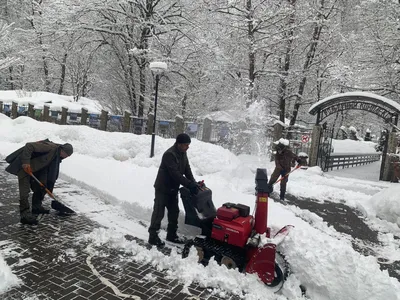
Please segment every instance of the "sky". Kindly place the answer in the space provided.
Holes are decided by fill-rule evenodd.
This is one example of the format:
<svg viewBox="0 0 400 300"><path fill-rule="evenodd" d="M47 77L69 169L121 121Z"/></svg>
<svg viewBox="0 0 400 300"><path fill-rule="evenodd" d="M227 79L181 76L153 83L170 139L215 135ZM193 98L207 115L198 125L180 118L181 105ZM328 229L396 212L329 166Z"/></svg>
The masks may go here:
<svg viewBox="0 0 400 300"><path fill-rule="evenodd" d="M245 300L262 299L303 299L299 286L304 284L311 299L400 299L400 283L379 268L376 257L362 255L354 250L349 237L336 231L317 215L294 206L286 206L274 201L275 194L269 202L268 224L274 233L287 224L295 226L279 247L290 264L291 273L279 294L275 294L254 275L244 274L218 266L213 260L206 268L199 264L193 251L185 260L175 253L167 257L155 249L149 250L123 237L126 233L147 240L148 236L147 228L142 224L149 224L154 198L154 182L163 152L173 145L174 139L155 138L155 157L149 158L151 136L127 133L105 132L81 125L67 126L41 122L23 116L13 120L0 113L0 159L4 159L8 154L29 142L48 138L55 143L71 143L74 147L74 154L61 163L60 176L54 190L56 196L79 214L83 214L102 225L89 234L81 236L82 240L91 242L86 250L93 255L100 255L90 245L108 245L133 254L132 259L151 264L187 286L194 280L207 287L212 287L217 295L222 296L229 292L242 296ZM400 204L396 196L400 191L399 185L378 181L379 162L367 166L325 173L318 167L296 170L290 176L287 192L298 197L310 197L322 201L344 203L361 211L370 220L368 225L380 232L378 237L382 244L377 250L387 261L400 260L400 241L393 238L400 235ZM266 168L269 176L272 172L275 164L266 157L249 155L236 155L221 147L193 139L188 152L189 160L196 180L204 180L213 193L213 202L217 208L227 201L249 205L252 213L255 204L254 187L256 168ZM21 282L3 259L12 252L2 249L0 253L0 293ZM375 152L372 142L333 140L334 153L365 152ZM190 236L198 233L198 229L180 223L178 232ZM77 189L81 191L70 196L66 191ZM166 232L162 229L160 236L165 239ZM181 215L185 211L180 201ZM65 252L66 256L73 258L72 254Z"/></svg>

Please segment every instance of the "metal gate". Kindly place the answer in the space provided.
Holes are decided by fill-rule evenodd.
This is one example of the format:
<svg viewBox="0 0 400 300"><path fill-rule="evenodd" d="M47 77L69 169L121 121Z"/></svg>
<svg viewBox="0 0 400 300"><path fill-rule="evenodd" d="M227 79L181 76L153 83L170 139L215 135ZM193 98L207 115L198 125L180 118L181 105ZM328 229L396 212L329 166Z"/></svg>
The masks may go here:
<svg viewBox="0 0 400 300"><path fill-rule="evenodd" d="M332 149L332 141L334 129L332 128L323 127L320 136L318 148L317 163L317 165L321 167L322 171L326 172L327 171L328 171L329 166L330 156Z"/></svg>

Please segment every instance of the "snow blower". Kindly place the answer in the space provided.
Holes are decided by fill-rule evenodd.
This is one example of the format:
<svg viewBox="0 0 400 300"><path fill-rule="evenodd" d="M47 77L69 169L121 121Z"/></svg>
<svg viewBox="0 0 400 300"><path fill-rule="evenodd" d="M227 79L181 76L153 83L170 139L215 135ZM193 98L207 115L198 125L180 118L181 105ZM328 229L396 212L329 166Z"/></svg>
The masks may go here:
<svg viewBox="0 0 400 300"><path fill-rule="evenodd" d="M288 274L288 266L282 254L277 251L277 247L283 240L293 226L288 225L279 230L271 239L271 229L267 226L268 212L268 197L270 192L266 169L257 169L256 176L256 206L254 215L250 215L250 207L242 204L226 203L216 210L211 199L212 193L210 189L206 188L200 189L197 195L191 195L188 189L183 187L180 191L186 214L184 223L202 228L202 233L186 243L182 253L183 258L187 257L192 249L196 249L200 263L207 265L210 258L214 257L217 262L229 268L234 268L241 272L254 273L268 286L276 291L280 290Z"/></svg>
<svg viewBox="0 0 400 300"><path fill-rule="evenodd" d="M47 194L53 199L51 205L51 207L55 210L56 210L61 214L75 214L75 211L74 211L59 201L58 201L54 195L42 182L38 180L36 176L33 175L33 173L28 174L43 188L44 188Z"/></svg>

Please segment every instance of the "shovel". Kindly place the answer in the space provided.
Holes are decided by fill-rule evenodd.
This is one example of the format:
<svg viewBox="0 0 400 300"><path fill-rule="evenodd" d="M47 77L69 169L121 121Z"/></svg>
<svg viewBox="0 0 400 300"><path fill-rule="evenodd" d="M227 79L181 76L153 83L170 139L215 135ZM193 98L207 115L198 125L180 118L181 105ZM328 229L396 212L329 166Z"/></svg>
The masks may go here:
<svg viewBox="0 0 400 300"><path fill-rule="evenodd" d="M294 169L287 173L274 183L274 185L278 183L284 179L286 177L290 175L288 174L290 174L301 167L301 166L299 163Z"/></svg>
<svg viewBox="0 0 400 300"><path fill-rule="evenodd" d="M57 200L53 193L40 181L32 174L34 173L30 173L30 175L41 187L45 189L46 192L53 200L51 204L51 207L59 212L59 213L64 214L75 214L75 211L74 211Z"/></svg>

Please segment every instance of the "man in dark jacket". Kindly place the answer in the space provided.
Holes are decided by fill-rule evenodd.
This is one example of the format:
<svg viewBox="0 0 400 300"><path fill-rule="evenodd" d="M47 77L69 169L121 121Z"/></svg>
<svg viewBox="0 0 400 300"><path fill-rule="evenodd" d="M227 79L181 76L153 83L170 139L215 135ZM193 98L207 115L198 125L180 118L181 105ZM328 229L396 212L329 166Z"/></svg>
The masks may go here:
<svg viewBox="0 0 400 300"><path fill-rule="evenodd" d="M149 229L149 244L155 245L159 247L164 245L164 242L159 238L158 233L160 229L162 218L163 220L166 207L168 211L167 240L176 243L183 243L177 234L179 212L178 197L178 193L180 185L187 187L193 195L198 193L198 185L192 173L186 153L191 142L189 135L182 133L177 136L175 144L164 153L162 159L154 185L155 189L155 197L153 211L151 219L151 223Z"/></svg>
<svg viewBox="0 0 400 300"><path fill-rule="evenodd" d="M280 176L284 177L280 182L280 200L284 200L289 175L287 175L291 170L291 168L295 161L300 162L300 158L292 152L289 148L289 141L285 139L281 138L278 142L274 142L276 150L275 161L275 168L268 183L272 192L272 185L277 181Z"/></svg>
<svg viewBox="0 0 400 300"><path fill-rule="evenodd" d="M20 199L20 222L24 224L33 225L38 224L37 215L49 213L49 210L43 208L42 204L46 191L29 175L34 174L51 192L59 175L59 165L63 159L69 156L73 153L73 149L72 145L67 143L62 145L54 143L48 140L28 143L5 158L10 165L6 168L7 172L18 176ZM32 201L32 213L30 210L29 199L29 195L31 188L33 192Z"/></svg>

